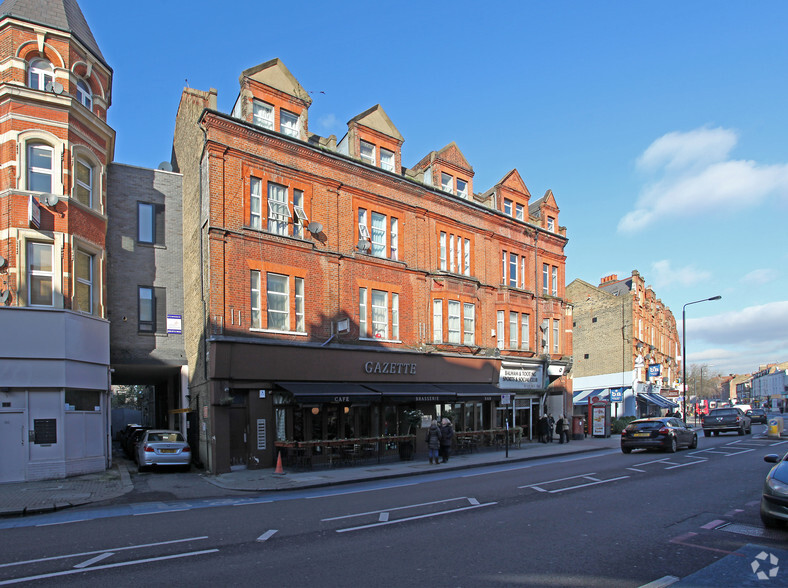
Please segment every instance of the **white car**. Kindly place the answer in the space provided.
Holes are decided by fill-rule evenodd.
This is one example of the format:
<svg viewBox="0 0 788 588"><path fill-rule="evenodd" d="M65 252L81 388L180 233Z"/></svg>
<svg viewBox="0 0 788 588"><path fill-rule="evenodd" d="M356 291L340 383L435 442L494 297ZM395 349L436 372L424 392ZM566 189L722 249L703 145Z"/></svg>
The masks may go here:
<svg viewBox="0 0 788 588"><path fill-rule="evenodd" d="M136 447L136 456L139 472L151 466L180 466L188 470L191 463L191 452L190 447L180 432L172 430L151 429L144 433Z"/></svg>

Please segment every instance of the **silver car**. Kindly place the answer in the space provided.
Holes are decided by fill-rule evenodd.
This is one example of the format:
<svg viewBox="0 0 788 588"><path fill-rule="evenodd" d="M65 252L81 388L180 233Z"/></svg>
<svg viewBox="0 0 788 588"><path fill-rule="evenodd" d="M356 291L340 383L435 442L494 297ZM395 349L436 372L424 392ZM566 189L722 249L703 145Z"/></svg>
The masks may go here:
<svg viewBox="0 0 788 588"><path fill-rule="evenodd" d="M772 527L788 524L788 452L782 458L776 454L769 454L764 457L764 461L775 464L767 475L763 489L760 507L760 516L765 526Z"/></svg>
<svg viewBox="0 0 788 588"><path fill-rule="evenodd" d="M180 466L188 470L191 463L191 448L179 431L152 429L145 432L136 446L136 458L140 472L151 466Z"/></svg>

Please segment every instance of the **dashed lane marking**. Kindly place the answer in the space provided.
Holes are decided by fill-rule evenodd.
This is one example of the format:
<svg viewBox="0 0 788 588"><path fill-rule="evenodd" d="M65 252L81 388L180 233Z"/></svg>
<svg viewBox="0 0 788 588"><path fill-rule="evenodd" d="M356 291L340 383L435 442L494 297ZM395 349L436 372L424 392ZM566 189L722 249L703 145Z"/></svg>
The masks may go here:
<svg viewBox="0 0 788 588"><path fill-rule="evenodd" d="M277 530L272 529L267 531L256 539L257 542L264 542L271 538L274 534L278 532L278 530Z"/></svg>

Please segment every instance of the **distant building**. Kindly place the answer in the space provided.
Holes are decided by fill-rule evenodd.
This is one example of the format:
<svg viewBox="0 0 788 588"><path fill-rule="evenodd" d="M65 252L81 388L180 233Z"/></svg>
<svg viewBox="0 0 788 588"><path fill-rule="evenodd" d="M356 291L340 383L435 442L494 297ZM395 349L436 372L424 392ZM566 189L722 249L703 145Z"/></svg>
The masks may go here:
<svg viewBox="0 0 788 588"><path fill-rule="evenodd" d="M663 409L676 409L680 403L680 344L674 316L645 282L636 269L631 276L620 280L614 275L603 278L597 287L577 278L566 287L566 295L573 307L573 342L574 360L572 372L573 401L577 413L584 412L589 400L595 398L613 402L613 417L661 414Z"/></svg>
<svg viewBox="0 0 788 588"><path fill-rule="evenodd" d="M752 375L751 384L751 396L753 405L769 407L775 409L781 407L785 408L788 395L788 362L784 362L779 364L764 366L756 373Z"/></svg>

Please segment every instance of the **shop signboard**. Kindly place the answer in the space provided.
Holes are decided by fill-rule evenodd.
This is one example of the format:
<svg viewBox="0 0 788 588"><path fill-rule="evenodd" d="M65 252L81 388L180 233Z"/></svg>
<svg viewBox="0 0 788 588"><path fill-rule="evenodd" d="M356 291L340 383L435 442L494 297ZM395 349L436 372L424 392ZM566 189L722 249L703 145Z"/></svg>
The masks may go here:
<svg viewBox="0 0 788 588"><path fill-rule="evenodd" d="M616 388L610 388L610 402L619 402L623 401L624 393L624 387L620 387Z"/></svg>
<svg viewBox="0 0 788 588"><path fill-rule="evenodd" d="M661 364L650 364L648 367L648 378L654 378L661 376Z"/></svg>
<svg viewBox="0 0 788 588"><path fill-rule="evenodd" d="M544 388L543 381L543 367L541 366L502 366L500 370L499 383L499 387L507 389L534 390L539 390Z"/></svg>

